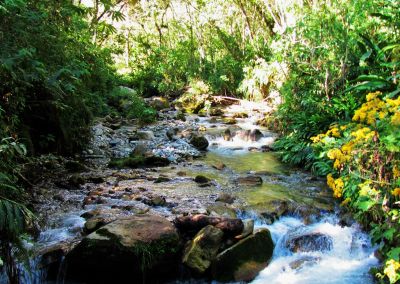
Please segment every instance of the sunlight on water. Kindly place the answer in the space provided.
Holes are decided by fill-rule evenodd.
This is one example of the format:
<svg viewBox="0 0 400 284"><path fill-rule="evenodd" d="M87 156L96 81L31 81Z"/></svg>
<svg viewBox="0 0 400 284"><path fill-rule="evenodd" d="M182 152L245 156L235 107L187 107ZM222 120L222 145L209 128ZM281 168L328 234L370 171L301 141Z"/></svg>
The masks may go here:
<svg viewBox="0 0 400 284"><path fill-rule="evenodd" d="M278 160L276 154L267 152L268 153L257 152L251 153L247 152L227 151L217 151L215 152L211 150L203 160L208 164L214 164L220 162L224 163L226 166L239 173L246 173L250 171L265 171L273 173L282 173L283 169L282 164Z"/></svg>

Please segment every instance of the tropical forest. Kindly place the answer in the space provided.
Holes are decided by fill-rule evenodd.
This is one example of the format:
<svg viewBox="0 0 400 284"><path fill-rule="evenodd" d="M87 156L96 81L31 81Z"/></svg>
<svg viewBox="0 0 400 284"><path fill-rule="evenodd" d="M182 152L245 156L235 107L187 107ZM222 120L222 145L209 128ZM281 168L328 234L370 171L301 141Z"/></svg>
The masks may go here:
<svg viewBox="0 0 400 284"><path fill-rule="evenodd" d="M20 0L0 0L0 284L166 283L170 284L233 283L278 284L400 284L400 0Z"/></svg>

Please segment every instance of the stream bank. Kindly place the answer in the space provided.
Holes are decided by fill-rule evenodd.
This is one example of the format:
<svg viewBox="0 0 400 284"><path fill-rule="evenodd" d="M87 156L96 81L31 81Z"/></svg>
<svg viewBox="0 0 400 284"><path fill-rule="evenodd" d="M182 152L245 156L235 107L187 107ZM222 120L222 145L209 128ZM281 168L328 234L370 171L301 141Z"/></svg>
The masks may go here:
<svg viewBox="0 0 400 284"><path fill-rule="evenodd" d="M120 273L121 277L129 277L121 272L129 269L120 261L133 258L122 249L115 257L114 266L106 262L102 264L100 259L116 248L107 244L116 236L121 240L120 227L115 231L115 222L123 222L130 232L137 227L137 216L142 216L141 223L156 227L157 222L167 229L165 234L173 239L166 247L174 247L170 252L164 245L147 247L139 252L149 256L161 252L167 258L157 261L157 266L167 263L174 264L162 280L147 278L148 283L170 279L173 283L193 278L192 282L203 283L218 279L225 281L250 281L255 277L255 283L373 283L367 270L378 263L368 238L353 221L339 214L325 182L297 169L291 169L281 164L270 148L277 135L256 123L269 111L267 106L244 102L225 108L215 116L181 115L178 111L170 109L162 110L160 123L139 127L131 121L122 121L106 118L98 121L93 127L93 138L89 147L82 155L80 162L50 157L42 163L51 172L58 171L57 176L45 176L35 187L33 198L39 218L46 221L35 245L36 254L45 256L38 260L33 277L26 274L26 283L46 283L47 279L59 281L98 281L109 272ZM145 164L138 168L111 168L107 166L111 160L129 157L133 153L152 161L159 157L165 162L164 166ZM228 276L220 276L222 272L229 270L230 265L218 266L225 253L228 259L237 254L235 245L252 242L249 247L258 249L242 256L247 266L236 265ZM98 260L89 267L86 262L72 264L83 270L71 277L68 267L63 267L65 258L74 254ZM176 219L200 216L207 221L191 230L178 228ZM207 263L190 260L193 251L207 255ZM214 250L205 252L213 246L196 247L194 240L204 238L207 244L214 244ZM193 142L193 137L205 137L207 141L207 153L203 146ZM335 277L321 282L321 273L329 274L331 269L335 269ZM85 246L98 248L100 255L88 255ZM96 270L104 272L96 275L87 272ZM267 244L270 238L273 242L274 250ZM90 278L82 280L82 273L86 273ZM139 234L149 235L148 231L139 230ZM263 248L268 248L265 253L257 254ZM90 239L103 242L94 244ZM143 275L138 270L133 275ZM162 234L155 239L164 239ZM133 243L130 238L125 243ZM146 280L137 278L132 281Z"/></svg>

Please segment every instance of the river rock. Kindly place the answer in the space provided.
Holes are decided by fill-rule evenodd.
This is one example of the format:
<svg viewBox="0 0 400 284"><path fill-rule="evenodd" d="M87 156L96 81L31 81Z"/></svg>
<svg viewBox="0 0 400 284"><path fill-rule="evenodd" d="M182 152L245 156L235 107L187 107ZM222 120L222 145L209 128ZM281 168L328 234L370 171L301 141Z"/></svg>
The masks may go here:
<svg viewBox="0 0 400 284"><path fill-rule="evenodd" d="M231 247L217 255L216 259L212 265L212 273L214 278L219 281L223 282L236 281L234 282L246 281L250 281L263 269L267 266L272 256L274 246L269 229L262 229L244 239L241 240Z"/></svg>
<svg viewBox="0 0 400 284"><path fill-rule="evenodd" d="M225 203L230 204L234 203L235 197L234 197L231 195L227 193L223 193L219 194L219 195L216 200L217 202L221 202Z"/></svg>
<svg viewBox="0 0 400 284"><path fill-rule="evenodd" d="M210 179L202 175L197 175L194 179L195 182L200 184L204 184L210 182Z"/></svg>
<svg viewBox="0 0 400 284"><path fill-rule="evenodd" d="M223 136L224 140L227 141L231 141L232 139L232 133L230 129L229 128L225 130Z"/></svg>
<svg viewBox="0 0 400 284"><path fill-rule="evenodd" d="M212 116L222 116L224 113L222 109L220 108L211 108L209 112L209 115Z"/></svg>
<svg viewBox="0 0 400 284"><path fill-rule="evenodd" d="M250 176L240 177L235 180L239 185L248 186L254 186L261 185L263 182L262 178L260 176L252 175L248 175Z"/></svg>
<svg viewBox="0 0 400 284"><path fill-rule="evenodd" d="M239 235L234 238L236 239L242 239L252 234L254 230L254 220L252 219L244 219L246 220L242 220L244 225L244 226L242 234Z"/></svg>
<svg viewBox="0 0 400 284"><path fill-rule="evenodd" d="M287 201L283 200L280 200L276 199L278 200L273 200L263 203L263 207L265 208L260 214L260 215L265 223L270 224L271 224L278 219L288 211L288 205Z"/></svg>
<svg viewBox="0 0 400 284"><path fill-rule="evenodd" d="M254 129L250 131L249 136L249 140L254 142L260 140L263 136L263 135L259 129Z"/></svg>
<svg viewBox="0 0 400 284"><path fill-rule="evenodd" d="M232 218L237 218L237 215L236 210L227 204L220 202L216 202L216 203L211 205L207 207L207 212L212 216L216 216Z"/></svg>
<svg viewBox="0 0 400 284"><path fill-rule="evenodd" d="M152 196L143 203L147 204L151 206L162 206L166 205L166 201L165 197L158 195L154 195Z"/></svg>
<svg viewBox="0 0 400 284"><path fill-rule="evenodd" d="M216 164L212 165L212 167L218 170L223 170L226 166L225 164L221 162L217 162Z"/></svg>
<svg viewBox="0 0 400 284"><path fill-rule="evenodd" d="M151 131L138 131L136 135L137 135L138 139L143 140L154 140L155 138L154 133Z"/></svg>
<svg viewBox="0 0 400 284"><path fill-rule="evenodd" d="M247 118L249 117L247 113L241 112L243 113L236 113L231 117L236 118Z"/></svg>
<svg viewBox="0 0 400 284"><path fill-rule="evenodd" d="M68 266L67 279L78 279L82 281L93 283L125 283L127 278L140 282L144 281L144 273L147 276L146 281L151 282L151 277L162 278L176 271L178 263L178 253L180 250L180 244L179 237L175 228L167 219L161 217L149 215L144 215L140 216L133 216L119 219L108 224L87 236L67 255L66 262Z"/></svg>
<svg viewBox="0 0 400 284"><path fill-rule="evenodd" d="M170 105L167 99L162 97L155 97L151 99L150 106L159 111L165 109L170 108Z"/></svg>
<svg viewBox="0 0 400 284"><path fill-rule="evenodd" d="M208 225L198 232L192 241L188 245L185 250L183 257L183 263L187 266L193 270L198 273L203 273L209 268L217 253L221 245L224 233L223 231L211 225Z"/></svg>
<svg viewBox="0 0 400 284"><path fill-rule="evenodd" d="M206 150L209 145L209 144L208 140L203 136L199 136L195 135L191 138L190 142L193 146L199 150Z"/></svg>
<svg viewBox="0 0 400 284"><path fill-rule="evenodd" d="M320 257L306 256L301 257L301 258L291 262L289 265L291 269L296 270L301 268L305 266L308 266L316 264L321 259Z"/></svg>
<svg viewBox="0 0 400 284"><path fill-rule="evenodd" d="M43 269L46 271L46 275L47 279L56 279L59 274L60 267L66 254L68 254L80 241L75 239L74 240L64 241L49 245L49 246L42 247L32 252L33 256L32 257L40 256L40 262L36 264L38 269Z"/></svg>
<svg viewBox="0 0 400 284"><path fill-rule="evenodd" d="M198 214L198 215L177 217L174 221L175 225L182 233L192 235L196 234L200 230L206 226L211 225L222 230L226 236L237 236L243 232L243 223L241 219L210 216L202 214Z"/></svg>
<svg viewBox="0 0 400 284"><path fill-rule="evenodd" d="M71 175L68 181L70 185L74 187L79 188L79 186L84 184L86 182L84 177L78 174L74 174L72 175Z"/></svg>
<svg viewBox="0 0 400 284"><path fill-rule="evenodd" d="M178 132L178 129L174 128L175 129L168 129L166 133L167 138L170 140L176 140L177 138L176 136Z"/></svg>
<svg viewBox="0 0 400 284"><path fill-rule="evenodd" d="M87 234L89 234L104 226L109 223L113 221L118 217L115 216L96 216L98 217L93 217L87 220L84 225L84 232Z"/></svg>
<svg viewBox="0 0 400 284"><path fill-rule="evenodd" d="M160 176L156 179L155 179L154 183L162 183L171 181L171 179L167 177L163 176Z"/></svg>
<svg viewBox="0 0 400 284"><path fill-rule="evenodd" d="M237 120L233 118L226 118L223 120L224 124L231 125L233 125L237 123Z"/></svg>
<svg viewBox="0 0 400 284"><path fill-rule="evenodd" d="M303 228L300 228L288 234L286 242L286 246L290 251L295 252L302 252L323 251L321 252L330 251L333 247L333 241L331 237L318 232L302 232Z"/></svg>

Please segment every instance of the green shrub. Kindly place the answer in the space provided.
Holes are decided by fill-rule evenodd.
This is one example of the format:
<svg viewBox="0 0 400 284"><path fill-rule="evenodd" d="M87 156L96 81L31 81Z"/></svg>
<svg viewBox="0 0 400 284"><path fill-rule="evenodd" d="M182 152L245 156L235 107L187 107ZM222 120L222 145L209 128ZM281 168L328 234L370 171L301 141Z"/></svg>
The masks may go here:
<svg viewBox="0 0 400 284"><path fill-rule="evenodd" d="M143 122L147 123L152 122L155 120L157 114L155 110L148 106L142 98L132 89L124 87L115 87L107 96L107 103L114 111L119 113L128 118L136 118Z"/></svg>

